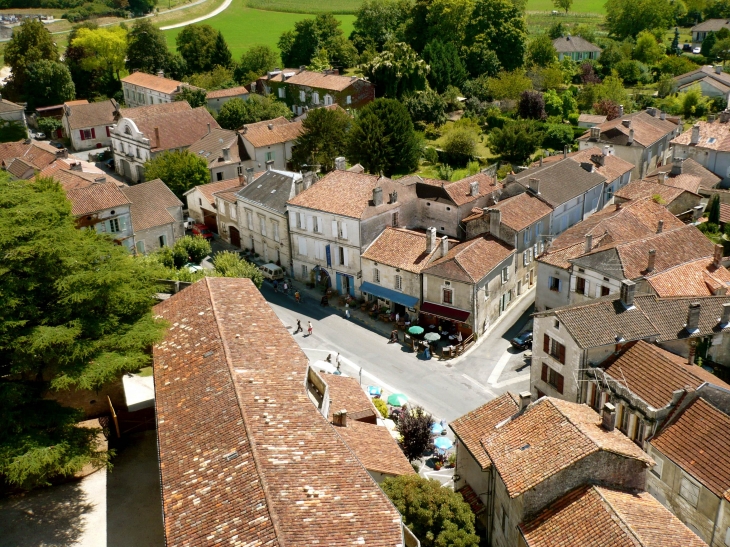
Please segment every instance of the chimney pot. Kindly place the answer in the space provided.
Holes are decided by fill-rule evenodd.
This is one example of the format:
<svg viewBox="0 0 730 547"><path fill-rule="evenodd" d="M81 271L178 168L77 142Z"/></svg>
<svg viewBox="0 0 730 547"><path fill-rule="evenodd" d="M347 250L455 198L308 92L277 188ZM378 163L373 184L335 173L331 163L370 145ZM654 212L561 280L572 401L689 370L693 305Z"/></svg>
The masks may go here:
<svg viewBox="0 0 730 547"><path fill-rule="evenodd" d="M627 142L628 144L632 144L634 139L634 130L632 127L629 131L629 134Z"/></svg>
<svg viewBox="0 0 730 547"><path fill-rule="evenodd" d="M656 232L657 234L662 233L664 224L664 222L663 220L659 220L658 223L657 232Z"/></svg>
<svg viewBox="0 0 730 547"><path fill-rule="evenodd" d="M631 128L631 120L629 119L625 119L623 120L622 121L622 125L627 128Z"/></svg>
<svg viewBox="0 0 730 547"><path fill-rule="evenodd" d="M624 114L624 105L620 104L619 107L619 117L622 117Z"/></svg>
<svg viewBox="0 0 730 547"><path fill-rule="evenodd" d="M488 209L489 219L489 228L490 234L495 237L499 238L500 234L501 216L501 211L498 209Z"/></svg>
<svg viewBox="0 0 730 547"><path fill-rule="evenodd" d="M269 130L273 130L273 126L274 128L273 124L268 124L268 126L267 126Z"/></svg>
<svg viewBox="0 0 730 547"><path fill-rule="evenodd" d="M333 413L333 424L337 426L343 427L347 427L347 411L344 409Z"/></svg>
<svg viewBox="0 0 730 547"><path fill-rule="evenodd" d="M539 195L540 194L539 189L539 184L540 182L538 178L530 178L528 182L528 189L533 193L537 195Z"/></svg>
<svg viewBox="0 0 730 547"><path fill-rule="evenodd" d="M721 74L722 72L722 65L715 65L715 70L716 74Z"/></svg>
<svg viewBox="0 0 730 547"><path fill-rule="evenodd" d="M585 239L585 245L584 252L587 253L591 251L592 247L592 234L586 234Z"/></svg>
<svg viewBox="0 0 730 547"><path fill-rule="evenodd" d="M207 131L209 135L211 132L211 124L209 123L207 123Z"/></svg>
<svg viewBox="0 0 730 547"><path fill-rule="evenodd" d="M530 391L524 391L519 393L520 403L520 411L524 411L529 405L531 401L532 395Z"/></svg>
<svg viewBox="0 0 730 547"><path fill-rule="evenodd" d="M428 227L427 233L426 250L427 254L431 254L434 250L436 245L436 227Z"/></svg>
<svg viewBox="0 0 730 547"><path fill-rule="evenodd" d="M647 272L651 272L655 269L656 249L652 249L648 251L648 259Z"/></svg>
<svg viewBox="0 0 730 547"><path fill-rule="evenodd" d="M668 173L666 172L660 172L659 175L658 179L661 184L666 184L668 180Z"/></svg>
<svg viewBox="0 0 730 547"><path fill-rule="evenodd" d="M608 402L604 404L603 410L602 421L602 426L605 430L610 432L615 429L616 414L616 410L614 405Z"/></svg>
<svg viewBox="0 0 730 547"><path fill-rule="evenodd" d="M698 144L700 139L700 125L698 124L694 124L692 128L691 141L690 145L691 144Z"/></svg>
<svg viewBox="0 0 730 547"><path fill-rule="evenodd" d="M563 157L566 158L567 158L568 152L568 145L566 145L564 146ZM600 133L599 131L599 135L600 137Z"/></svg>
<svg viewBox="0 0 730 547"><path fill-rule="evenodd" d="M474 182L470 182L470 196L471 196L475 197L479 195L479 182L477 181L472 181Z"/></svg>
<svg viewBox="0 0 730 547"><path fill-rule="evenodd" d="M440 243L441 257L445 256L448 252L449 248L448 247L448 236L444 235L441 239Z"/></svg>
<svg viewBox="0 0 730 547"><path fill-rule="evenodd" d="M164 70L161 69L157 71L157 76L161 78L164 78Z"/></svg>
<svg viewBox="0 0 730 547"><path fill-rule="evenodd" d="M230 148L223 148L222 151L224 161L230 161Z"/></svg>
<svg viewBox="0 0 730 547"><path fill-rule="evenodd" d="M694 302L689 305L688 309L687 322L685 328L689 334L698 331L699 323L701 307L700 303Z"/></svg>
<svg viewBox="0 0 730 547"><path fill-rule="evenodd" d="M159 148L160 146L160 142L159 127L155 127L154 130L155 135L155 139L156 143L155 144L155 148Z"/></svg>
<svg viewBox="0 0 730 547"><path fill-rule="evenodd" d="M660 119L664 121L665 119L666 121L666 112L662 111L660 113Z"/></svg>
<svg viewBox="0 0 730 547"><path fill-rule="evenodd" d="M716 268L720 268L722 265L722 261L724 249L723 245L719 244L714 245L713 260L713 264Z"/></svg>
<svg viewBox="0 0 730 547"><path fill-rule="evenodd" d="M265 162L266 168L267 171L271 171L272 167L273 169L274 160L269 160Z"/></svg>
<svg viewBox="0 0 730 547"><path fill-rule="evenodd" d="M250 167L246 168L246 172L245 177L246 181L246 185L250 184L253 182L254 174L254 168Z"/></svg>
<svg viewBox="0 0 730 547"><path fill-rule="evenodd" d="M377 187L373 188L373 205L376 207L382 205L383 199L383 192L382 187Z"/></svg>
<svg viewBox="0 0 730 547"><path fill-rule="evenodd" d="M335 158L335 169L337 170L344 171L346 168L346 158L342 156Z"/></svg>
<svg viewBox="0 0 730 547"><path fill-rule="evenodd" d="M622 303L625 308L633 307L634 303L634 298L636 286L636 283L628 279L624 279L621 281L620 298Z"/></svg>
<svg viewBox="0 0 730 547"><path fill-rule="evenodd" d="M723 304L723 308L721 321L722 325L728 325L730 322L730 302L727 302Z"/></svg>
<svg viewBox="0 0 730 547"><path fill-rule="evenodd" d="M674 158L672 161L672 175L676 175L674 176L681 175L683 172L683 166L684 160L679 158Z"/></svg>
<svg viewBox="0 0 730 547"><path fill-rule="evenodd" d="M605 145L603 148L603 155L605 156L609 156L610 154L610 147L609 145Z"/></svg>

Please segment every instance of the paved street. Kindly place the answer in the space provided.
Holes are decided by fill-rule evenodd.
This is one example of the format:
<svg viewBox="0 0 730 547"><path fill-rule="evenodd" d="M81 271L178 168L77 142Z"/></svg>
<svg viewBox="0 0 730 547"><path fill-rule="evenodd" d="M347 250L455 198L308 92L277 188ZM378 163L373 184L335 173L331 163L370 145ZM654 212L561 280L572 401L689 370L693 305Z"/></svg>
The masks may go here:
<svg viewBox="0 0 730 547"><path fill-rule="evenodd" d="M389 392L402 392L413 402L421 405L438 419L452 420L507 391L518 392L529 387L529 361L524 361L529 352L514 352L508 342L528 323L534 299L534 290L512 305L503 319L477 347L452 360L425 360L404 348L401 344L389 344L386 338L341 315L333 308L322 308L314 298L306 298L304 303L298 305L291 296L275 293L270 283L265 283L261 291L276 313L292 333L296 327L296 320L301 319L305 332L294 336L311 361L325 359L329 353L341 353L343 373L357 378L362 367L362 385L379 385ZM306 321L312 319L314 330L312 337L306 336Z"/></svg>

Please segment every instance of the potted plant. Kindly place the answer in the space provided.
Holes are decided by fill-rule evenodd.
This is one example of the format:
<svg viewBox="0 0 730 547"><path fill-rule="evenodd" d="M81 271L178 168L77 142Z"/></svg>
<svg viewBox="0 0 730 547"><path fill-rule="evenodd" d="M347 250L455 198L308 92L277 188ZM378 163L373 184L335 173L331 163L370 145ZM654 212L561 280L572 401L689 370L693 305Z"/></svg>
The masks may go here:
<svg viewBox="0 0 730 547"><path fill-rule="evenodd" d="M440 460L436 460L434 463L434 469L437 471L441 469L443 465L441 461Z"/></svg>
<svg viewBox="0 0 730 547"><path fill-rule="evenodd" d="M449 468L454 468L456 463L456 455L457 454L454 453L450 454L447 460L447 464L446 467Z"/></svg>

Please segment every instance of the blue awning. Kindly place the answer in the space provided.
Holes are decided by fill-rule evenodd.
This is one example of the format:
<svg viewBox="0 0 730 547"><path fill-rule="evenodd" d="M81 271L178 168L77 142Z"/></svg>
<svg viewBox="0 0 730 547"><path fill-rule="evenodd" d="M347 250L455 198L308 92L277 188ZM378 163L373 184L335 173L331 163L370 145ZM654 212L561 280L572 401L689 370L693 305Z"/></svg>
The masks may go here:
<svg viewBox="0 0 730 547"><path fill-rule="evenodd" d="M363 282L360 287L361 292L362 292L376 296L386 300L412 308L419 302L418 298L393 290L368 282Z"/></svg>

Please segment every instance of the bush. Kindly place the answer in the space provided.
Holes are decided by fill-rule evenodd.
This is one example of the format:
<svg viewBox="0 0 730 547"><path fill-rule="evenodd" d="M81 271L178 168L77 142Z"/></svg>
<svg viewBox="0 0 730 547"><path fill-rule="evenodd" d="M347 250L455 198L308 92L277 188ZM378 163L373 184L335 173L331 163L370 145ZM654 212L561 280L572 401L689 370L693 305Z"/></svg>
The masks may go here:
<svg viewBox="0 0 730 547"><path fill-rule="evenodd" d="M542 144L543 147L549 148L555 150L563 150L566 145L571 145L574 139L573 129L572 126L564 124L548 124L545 128Z"/></svg>
<svg viewBox="0 0 730 547"><path fill-rule="evenodd" d="M439 160L438 153L434 147L429 146L424 149L423 158L430 163L435 165Z"/></svg>
<svg viewBox="0 0 730 547"><path fill-rule="evenodd" d="M213 265L217 273L224 277L230 277L247 278L251 279L256 286L260 288L264 280L263 275L257 266L243 259L236 253L228 251L224 251L215 255L213 261Z"/></svg>
<svg viewBox="0 0 730 547"><path fill-rule="evenodd" d="M375 407L384 419L386 419L389 417L389 413L387 405L383 400L379 398L373 399L373 403Z"/></svg>
<svg viewBox="0 0 730 547"><path fill-rule="evenodd" d="M434 422L433 417L425 412L421 407L417 406L402 412L398 421L397 429L403 438L403 450L409 461L419 459L427 447L430 440L431 432L431 428Z"/></svg>
<svg viewBox="0 0 730 547"><path fill-rule="evenodd" d="M174 248L175 253L179 252L178 249L180 249L189 257L189 261L198 264L207 256L211 253L211 248L210 244L206 239L196 235L197 236L184 236L175 243Z"/></svg>
<svg viewBox="0 0 730 547"><path fill-rule="evenodd" d="M466 164L475 154L478 134L473 128L465 126L456 126L447 133L442 147L446 157L447 163L462 166Z"/></svg>

